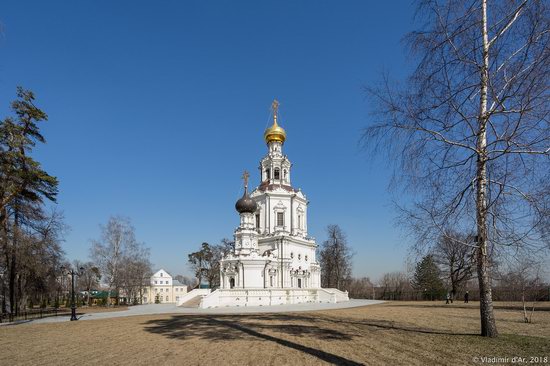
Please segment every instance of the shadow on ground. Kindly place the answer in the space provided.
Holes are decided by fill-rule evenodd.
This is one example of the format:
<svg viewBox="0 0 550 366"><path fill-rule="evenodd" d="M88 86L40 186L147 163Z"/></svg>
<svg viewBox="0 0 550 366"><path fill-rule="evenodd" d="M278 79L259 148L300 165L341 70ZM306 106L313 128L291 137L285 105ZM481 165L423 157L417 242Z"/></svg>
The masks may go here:
<svg viewBox="0 0 550 366"><path fill-rule="evenodd" d="M392 330L430 334L438 334L468 336L476 334L455 333L428 329L406 327L388 321L360 320L332 317L321 314L313 316L294 314L251 314L247 315L174 315L169 318L149 320L145 324L146 331L174 339L200 338L210 341L252 340L257 339L268 341L308 354L326 362L339 365L360 365L362 364L338 355L297 343L302 336L311 339L350 341L356 337L364 337L374 330Z"/></svg>

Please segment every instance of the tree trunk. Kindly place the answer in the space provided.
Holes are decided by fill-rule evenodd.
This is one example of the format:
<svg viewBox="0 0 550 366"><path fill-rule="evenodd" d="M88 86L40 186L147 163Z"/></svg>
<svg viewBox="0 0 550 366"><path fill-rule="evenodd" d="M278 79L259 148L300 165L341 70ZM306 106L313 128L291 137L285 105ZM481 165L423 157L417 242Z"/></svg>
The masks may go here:
<svg viewBox="0 0 550 366"><path fill-rule="evenodd" d="M451 295L451 300L455 300L456 299L456 295L458 292L458 287L456 283L457 282L453 282L452 284Z"/></svg>
<svg viewBox="0 0 550 366"><path fill-rule="evenodd" d="M90 294L91 288L91 284L89 281L87 288L88 286L87 291L87 300L86 302L88 306L92 305L90 303Z"/></svg>
<svg viewBox="0 0 550 366"><path fill-rule="evenodd" d="M0 222L1 224L0 229L2 235L0 239L1 241L3 254L5 259L6 266L1 278L2 284L2 305L1 312L3 313L7 312L6 291L6 280L7 276L10 271L10 252L8 238L7 213L4 207L0 212Z"/></svg>
<svg viewBox="0 0 550 366"><path fill-rule="evenodd" d="M9 281L8 285L9 289L10 313L16 315L15 312L16 309L15 306L16 301L15 300L16 270L16 256L14 252L14 249L12 247L11 259L10 257Z"/></svg>
<svg viewBox="0 0 550 366"><path fill-rule="evenodd" d="M481 335L489 337L498 337L494 314L492 300L491 278L489 273L490 267L487 251L488 247L487 216L487 133L487 97L489 77L488 73L489 63L489 45L487 29L487 5L486 0L482 0L482 7L483 62L481 70L480 97L479 132L477 144L478 156L477 160L476 193L476 207L478 243L477 254L477 268L479 285L480 297Z"/></svg>
<svg viewBox="0 0 550 366"><path fill-rule="evenodd" d="M527 308L525 305L525 288L522 288L521 291L521 302L523 305L523 322L525 323L529 323L529 319L527 316Z"/></svg>
<svg viewBox="0 0 550 366"><path fill-rule="evenodd" d="M10 313L16 315L18 313L16 297L16 291L17 263L17 255L16 251L17 247L18 227L18 214L16 209L15 211L13 227L11 251L10 265L9 278L9 286L10 308Z"/></svg>

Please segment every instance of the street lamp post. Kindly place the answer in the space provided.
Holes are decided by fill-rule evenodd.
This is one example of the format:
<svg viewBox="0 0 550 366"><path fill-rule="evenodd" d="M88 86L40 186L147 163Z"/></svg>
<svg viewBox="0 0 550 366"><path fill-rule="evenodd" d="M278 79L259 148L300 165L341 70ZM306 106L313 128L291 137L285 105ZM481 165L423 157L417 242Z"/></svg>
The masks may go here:
<svg viewBox="0 0 550 366"><path fill-rule="evenodd" d="M75 276L79 276L83 274L84 268L80 267L78 272L76 271L72 268L67 269L63 267L61 267L61 269L64 274L71 275L71 316L70 321L74 321L78 320L77 316L76 315L76 310L75 289Z"/></svg>

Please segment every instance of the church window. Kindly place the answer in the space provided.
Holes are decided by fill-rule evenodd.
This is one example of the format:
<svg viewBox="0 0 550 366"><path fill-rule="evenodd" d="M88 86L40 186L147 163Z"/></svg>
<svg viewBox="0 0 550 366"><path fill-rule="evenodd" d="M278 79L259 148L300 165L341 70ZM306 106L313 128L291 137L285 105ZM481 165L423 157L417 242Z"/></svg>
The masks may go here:
<svg viewBox="0 0 550 366"><path fill-rule="evenodd" d="M302 215L298 215L298 228L301 229L302 229Z"/></svg>
<svg viewBox="0 0 550 366"><path fill-rule="evenodd" d="M270 169L266 169L265 174L266 172L266 178L267 180L271 179L270 173Z"/></svg>
<svg viewBox="0 0 550 366"><path fill-rule="evenodd" d="M260 228L260 214L256 214L255 216L256 224L256 228Z"/></svg>
<svg viewBox="0 0 550 366"><path fill-rule="evenodd" d="M291 259L292 258L294 258L294 254L292 251L290 254Z"/></svg>
<svg viewBox="0 0 550 366"><path fill-rule="evenodd" d="M279 180L280 178L280 170L279 168L275 168L274 173L274 178L275 180Z"/></svg>
<svg viewBox="0 0 550 366"><path fill-rule="evenodd" d="M308 261L308 255L305 255L305 261Z"/></svg>
<svg viewBox="0 0 550 366"><path fill-rule="evenodd" d="M285 170L287 169L283 170L283 177L286 181L287 175L287 170Z"/></svg>
<svg viewBox="0 0 550 366"><path fill-rule="evenodd" d="M284 225L284 213L282 212L278 212L277 215L277 226L279 227L283 227Z"/></svg>
<svg viewBox="0 0 550 366"><path fill-rule="evenodd" d="M298 258L300 261L301 257L301 254L298 254Z"/></svg>

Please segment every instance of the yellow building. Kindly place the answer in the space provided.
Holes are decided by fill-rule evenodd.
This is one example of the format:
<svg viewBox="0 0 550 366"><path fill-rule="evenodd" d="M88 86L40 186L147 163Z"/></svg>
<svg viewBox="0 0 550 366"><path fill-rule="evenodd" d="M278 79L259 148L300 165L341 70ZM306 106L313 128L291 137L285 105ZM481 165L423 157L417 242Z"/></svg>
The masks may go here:
<svg viewBox="0 0 550 366"><path fill-rule="evenodd" d="M151 276L151 286L143 288L143 304L166 303L177 303L181 297L187 293L187 286L172 278L172 277L168 272L163 269L161 269Z"/></svg>

